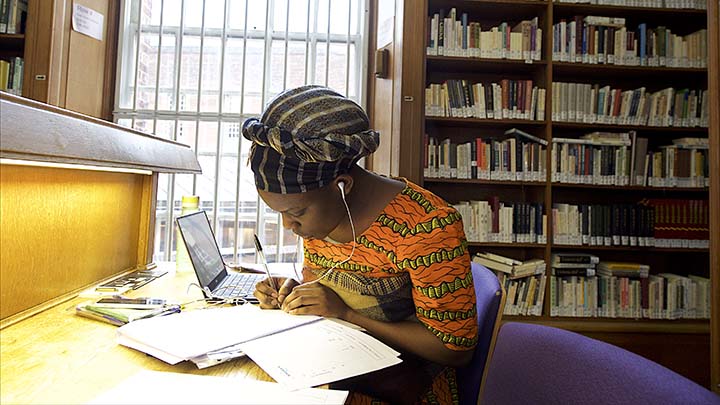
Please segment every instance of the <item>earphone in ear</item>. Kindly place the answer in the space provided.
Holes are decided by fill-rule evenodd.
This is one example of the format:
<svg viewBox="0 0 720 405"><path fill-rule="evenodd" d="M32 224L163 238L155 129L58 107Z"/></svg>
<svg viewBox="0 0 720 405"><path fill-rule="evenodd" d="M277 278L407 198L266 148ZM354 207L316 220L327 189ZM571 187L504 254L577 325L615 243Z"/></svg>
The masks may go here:
<svg viewBox="0 0 720 405"><path fill-rule="evenodd" d="M344 197L344 189L345 183L343 181L339 181L337 185Z"/></svg>

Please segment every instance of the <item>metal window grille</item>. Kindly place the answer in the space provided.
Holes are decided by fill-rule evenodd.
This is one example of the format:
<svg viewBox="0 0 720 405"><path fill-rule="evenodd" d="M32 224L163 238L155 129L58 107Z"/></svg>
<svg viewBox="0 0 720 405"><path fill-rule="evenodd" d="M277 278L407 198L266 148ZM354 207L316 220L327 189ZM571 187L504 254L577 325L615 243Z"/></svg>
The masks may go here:
<svg viewBox="0 0 720 405"><path fill-rule="evenodd" d="M118 123L190 145L194 150L203 169L203 175L160 174L157 199L154 260L173 260L178 239L174 220L181 212L180 198L185 195L199 195L202 209L207 212L223 255L229 261L255 261L253 233L257 233L266 245L266 254L271 261L301 261L299 240L290 232L284 232L279 214L266 207L255 190L252 172L247 165L249 142L240 135L240 125L248 117L259 116L265 103L284 89L307 84L326 85L364 105L367 4L364 0L123 0L114 119Z"/></svg>

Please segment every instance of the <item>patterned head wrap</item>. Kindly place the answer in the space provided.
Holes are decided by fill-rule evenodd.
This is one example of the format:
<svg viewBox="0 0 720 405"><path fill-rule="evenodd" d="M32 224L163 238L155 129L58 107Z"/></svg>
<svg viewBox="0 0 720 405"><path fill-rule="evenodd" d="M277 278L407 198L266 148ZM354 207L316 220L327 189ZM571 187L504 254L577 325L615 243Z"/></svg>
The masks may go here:
<svg viewBox="0 0 720 405"><path fill-rule="evenodd" d="M379 133L369 129L369 118L358 104L328 88L317 86L304 86L283 92L270 101L260 119L252 118L245 121L242 130L243 136L252 142L250 164L255 176L256 187L261 190L284 194L305 192L325 186L339 175L345 173L361 158L375 151L379 143Z"/></svg>

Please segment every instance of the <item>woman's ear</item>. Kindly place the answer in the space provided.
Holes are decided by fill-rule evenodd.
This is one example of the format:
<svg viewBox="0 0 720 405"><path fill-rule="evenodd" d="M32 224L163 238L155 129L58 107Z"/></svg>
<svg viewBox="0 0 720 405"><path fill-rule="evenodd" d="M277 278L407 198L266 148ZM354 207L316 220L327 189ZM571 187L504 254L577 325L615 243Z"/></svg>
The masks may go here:
<svg viewBox="0 0 720 405"><path fill-rule="evenodd" d="M344 174L339 176L334 180L334 184L343 195L347 196L351 192L353 185L353 177L347 174Z"/></svg>

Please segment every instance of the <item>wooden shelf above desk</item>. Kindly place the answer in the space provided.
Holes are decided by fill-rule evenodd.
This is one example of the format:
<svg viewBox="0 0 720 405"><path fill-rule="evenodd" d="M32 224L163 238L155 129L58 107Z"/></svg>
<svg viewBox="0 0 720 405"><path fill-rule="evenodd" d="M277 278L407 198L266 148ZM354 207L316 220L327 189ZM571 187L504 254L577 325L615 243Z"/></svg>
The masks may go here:
<svg viewBox="0 0 720 405"><path fill-rule="evenodd" d="M135 269L147 267L152 261L158 173L201 173L200 166L194 153L188 146L159 138L77 113L0 92L0 131L2 138L0 145L0 206L2 210L2 231L0 235L0 254L2 258L0 292L4 300L0 311L0 321L30 312L65 299L72 292L106 278ZM27 282L30 273L33 282Z"/></svg>

